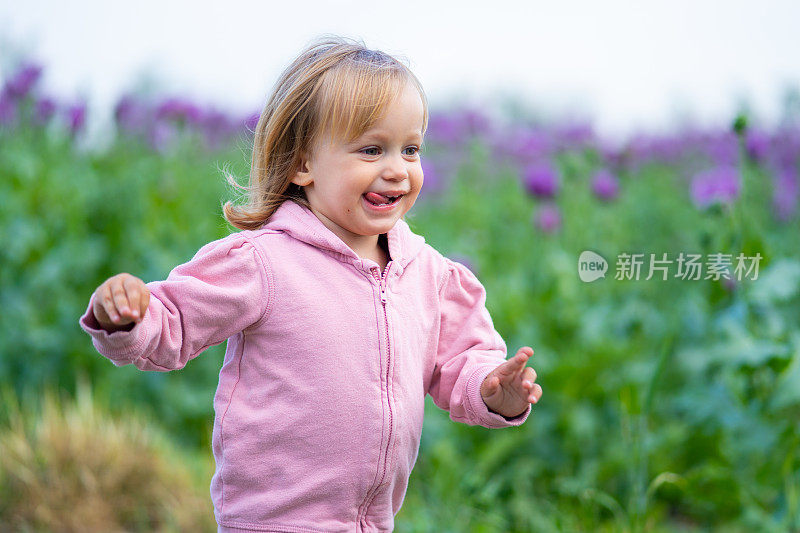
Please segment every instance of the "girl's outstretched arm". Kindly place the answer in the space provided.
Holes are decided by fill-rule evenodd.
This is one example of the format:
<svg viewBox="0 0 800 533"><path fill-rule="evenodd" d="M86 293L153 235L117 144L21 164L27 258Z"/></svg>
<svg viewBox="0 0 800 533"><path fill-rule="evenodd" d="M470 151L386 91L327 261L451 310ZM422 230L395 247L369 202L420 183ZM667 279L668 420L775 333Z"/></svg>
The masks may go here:
<svg viewBox="0 0 800 533"><path fill-rule="evenodd" d="M87 310L80 319L80 326L92 337L95 348L117 366L132 364L143 370L165 371L183 368L187 362L209 347L221 342L264 319L271 304L270 276L266 260L253 242L242 233L235 233L201 247L191 260L174 268L166 280L146 283L151 296L144 315L132 328L109 332L102 328L93 312L95 293L90 300Z"/></svg>
<svg viewBox="0 0 800 533"><path fill-rule="evenodd" d="M482 398L481 389L486 377L506 361L506 344L494 327L489 313L485 305L486 291L474 274L466 266L444 257L447 271L439 291L440 327L435 367L428 391L436 405L450 412L450 418L455 421L492 428L520 425L526 420L531 410L530 404L516 416L506 417L490 410Z"/></svg>

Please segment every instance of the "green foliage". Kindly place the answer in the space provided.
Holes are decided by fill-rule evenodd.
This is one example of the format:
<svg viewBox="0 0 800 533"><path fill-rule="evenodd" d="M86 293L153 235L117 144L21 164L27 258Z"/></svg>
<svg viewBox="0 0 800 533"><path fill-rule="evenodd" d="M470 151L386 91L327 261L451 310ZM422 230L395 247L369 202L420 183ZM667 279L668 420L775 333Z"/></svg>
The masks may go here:
<svg viewBox="0 0 800 533"><path fill-rule="evenodd" d="M129 403L146 404L188 444L206 440L213 413L211 404L225 345L212 348L182 371L170 374L142 373L133 367L118 368L95 352L77 323L96 287L110 276L126 271L146 281L164 279L173 267L190 259L202 245L229 232L221 215L220 201L226 194L226 185L214 165L235 159L232 153L217 162L193 145L191 137L166 155L153 152L135 138L121 138L103 153L79 152L68 138L29 127L0 137L0 230L5 239L0 251L0 302L5 310L0 319L0 381L13 384L18 395L51 384L73 392L77 374L85 373L111 397L115 410Z"/></svg>
<svg viewBox="0 0 800 533"><path fill-rule="evenodd" d="M530 364L536 368L545 396L523 428L498 431L454 426L434 407L430 410L407 501L398 517L398 531L429 531L429 523L452 524L451 531L463 531L481 524L495 531L626 531L722 528L729 530L783 530L800 528L798 438L800 411L800 257L797 218L785 225L771 220L763 169L747 165L745 180L753 185L734 208L698 211L689 203L682 176L667 167L651 166L622 178L622 193L615 203L602 204L591 198L587 181L591 157L574 154L560 163L565 171L565 191L556 200L563 214L563 229L555 235L538 232L530 222L539 202L524 193L516 175L507 169L493 171L479 150L434 208L418 211L411 224L442 252L468 256L487 289L487 304L511 354L525 344L536 350ZM668 253L673 260L680 251L707 254L716 252L762 256L760 276L727 286L720 280L645 280L615 281L612 275L588 285L577 277L577 259L583 249L596 251L610 261L621 252Z"/></svg>
<svg viewBox="0 0 800 533"><path fill-rule="evenodd" d="M601 203L592 196L588 180L599 163L591 150L567 150L556 159L564 187L554 201L562 213L563 226L555 233L541 233L531 221L543 204L525 193L515 169L501 165L476 141L444 192L423 196L407 218L412 227L445 255L468 257L487 290L487 306L511 353L529 344L544 395L528 422L519 428L496 430L455 424L429 400L420 453L397 524L397 531L557 531L790 530L800 528L800 459L797 452L800 411L800 225L797 216L782 224L771 217L768 171L748 161L741 164L745 190L736 204L701 211L691 206L682 170L663 164L650 164L620 174L621 194L612 202ZM177 373L142 372L131 366L118 368L96 353L77 323L96 287L111 275L127 271L147 281L164 278L172 267L189 259L200 246L230 232L221 216L220 201L231 198L215 165L233 163L235 172L245 176L247 165L238 149L208 155L187 135L175 149L160 155L133 138L121 138L100 154L76 149L69 139L30 128L0 135L0 304L0 381L31 397L48 384L73 392L77 376L87 374L115 412L142 406L172 431L172 438L210 455L212 400L225 345L212 348ZM739 281L662 279L615 280L614 259L621 253L669 254L672 260L680 252L761 255L759 278ZM577 277L577 259L583 250L594 250L610 262L606 278L586 284Z"/></svg>

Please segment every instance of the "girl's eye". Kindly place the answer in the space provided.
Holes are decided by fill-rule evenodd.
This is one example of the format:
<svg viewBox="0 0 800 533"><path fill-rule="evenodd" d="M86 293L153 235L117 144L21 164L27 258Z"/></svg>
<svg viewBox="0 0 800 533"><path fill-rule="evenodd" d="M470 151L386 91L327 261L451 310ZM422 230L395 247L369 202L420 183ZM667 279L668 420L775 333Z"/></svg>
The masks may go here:
<svg viewBox="0 0 800 533"><path fill-rule="evenodd" d="M376 147L367 147L369 148L364 148L360 151L366 155L373 156L379 155L380 148ZM419 148L415 146L410 146L404 150L413 150L409 155L417 155L419 152Z"/></svg>

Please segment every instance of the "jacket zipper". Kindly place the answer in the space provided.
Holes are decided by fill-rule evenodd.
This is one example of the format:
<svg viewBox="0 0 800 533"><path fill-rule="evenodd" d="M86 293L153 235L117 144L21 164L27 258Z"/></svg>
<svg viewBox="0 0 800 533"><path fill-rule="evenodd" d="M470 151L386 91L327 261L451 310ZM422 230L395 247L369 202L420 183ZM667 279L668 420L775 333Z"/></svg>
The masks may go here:
<svg viewBox="0 0 800 533"><path fill-rule="evenodd" d="M378 281L380 290L380 299L384 313L385 335L387 350L387 366L386 375L387 401L389 409L389 433L386 450L384 457L382 473L378 483L369 492L361 506L363 510L363 514L359 517L359 521L366 516L369 507L385 477L389 458L388 456L391 445L393 429L392 423L393 418L389 388L389 373L391 358L391 350L389 334L388 315L386 308L385 280L393 262L389 261L381 277L376 274L374 267L371 271L374 278Z"/></svg>

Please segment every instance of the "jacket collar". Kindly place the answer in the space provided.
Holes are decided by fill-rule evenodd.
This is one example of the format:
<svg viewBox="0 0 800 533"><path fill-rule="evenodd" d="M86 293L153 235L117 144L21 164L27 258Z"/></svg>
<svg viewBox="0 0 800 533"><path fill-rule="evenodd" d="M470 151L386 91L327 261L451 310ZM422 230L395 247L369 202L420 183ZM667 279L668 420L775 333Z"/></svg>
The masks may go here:
<svg viewBox="0 0 800 533"><path fill-rule="evenodd" d="M317 247L329 253L342 261L352 263L365 269L367 260L363 260L343 241L322 223L310 209L292 200L286 200L278 208L263 227L270 229L283 231L296 239ZM399 219L387 234L389 250L393 264L401 271L419 254L426 240L420 235L413 233L405 220Z"/></svg>

